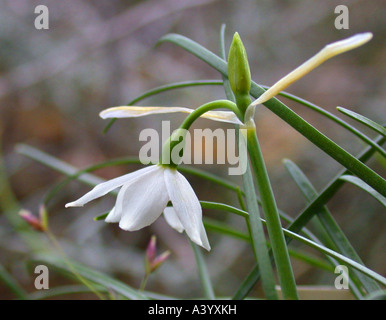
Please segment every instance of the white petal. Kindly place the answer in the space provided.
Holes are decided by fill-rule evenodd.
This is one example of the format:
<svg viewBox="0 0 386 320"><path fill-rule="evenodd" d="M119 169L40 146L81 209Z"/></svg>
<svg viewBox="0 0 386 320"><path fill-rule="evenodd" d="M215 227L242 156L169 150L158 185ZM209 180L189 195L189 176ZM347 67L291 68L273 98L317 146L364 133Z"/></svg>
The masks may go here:
<svg viewBox="0 0 386 320"><path fill-rule="evenodd" d="M66 204L65 207L73 207L82 206L87 203L106 194L115 189L121 186L132 179L134 179L139 176L148 172L154 171L156 168L155 164L154 166L149 166L133 172L107 181L99 184L93 188L90 192L87 193L76 201Z"/></svg>
<svg viewBox="0 0 386 320"><path fill-rule="evenodd" d="M273 97L288 86L302 77L327 60L337 55L347 51L351 50L360 46L366 43L372 38L372 34L369 32L355 35L346 39L332 43L326 46L320 51L315 55L284 77L277 82L265 92L256 100L252 103L248 109L253 106L264 103ZM252 114L251 110L249 113Z"/></svg>
<svg viewBox="0 0 386 320"><path fill-rule="evenodd" d="M165 187L164 175L163 174L164 168L157 166L157 170L151 172L142 176L134 181L131 181L123 186L118 195L116 206L117 215L121 215L121 219L119 225L122 229L130 231L138 230L153 223L161 214L165 208L169 200L169 196Z"/></svg>
<svg viewBox="0 0 386 320"><path fill-rule="evenodd" d="M103 110L100 114L100 117L104 119L109 118L125 118L145 116L155 114L172 113L179 112L190 113L195 110L184 107L168 107L150 106L146 107L138 106L117 106L119 107L114 107Z"/></svg>
<svg viewBox="0 0 386 320"><path fill-rule="evenodd" d="M184 231L184 228L179 219L173 207L166 207L164 210L164 216L167 223L174 229L181 233Z"/></svg>
<svg viewBox="0 0 386 320"><path fill-rule="evenodd" d="M203 247L208 251L212 250L210 245L209 242L204 225L201 222L200 227L200 236L202 243L202 247Z"/></svg>
<svg viewBox="0 0 386 320"><path fill-rule="evenodd" d="M111 118L127 118L145 116L154 114L173 113L177 112L190 113L194 111L194 109L183 107L166 107L150 106L146 107L136 106L121 106L117 107L114 107L104 110L100 113L100 117L104 119ZM243 124L232 111L209 111L204 114L200 117L210 119L215 121L224 122L238 124Z"/></svg>
<svg viewBox="0 0 386 320"><path fill-rule="evenodd" d="M113 207L105 219L105 222L112 223L114 223L119 222L120 218L120 215L118 215L116 209L115 211L115 207Z"/></svg>
<svg viewBox="0 0 386 320"><path fill-rule="evenodd" d="M230 123L242 125L243 124L238 118L233 111L209 111L205 113L200 117L216 121Z"/></svg>
<svg viewBox="0 0 386 320"><path fill-rule="evenodd" d="M202 220L202 211L201 206L197 197L189 183L176 169L165 168L164 172L165 176L165 182L168 193L174 209L187 234L193 242L203 247L209 251L210 248Z"/></svg>

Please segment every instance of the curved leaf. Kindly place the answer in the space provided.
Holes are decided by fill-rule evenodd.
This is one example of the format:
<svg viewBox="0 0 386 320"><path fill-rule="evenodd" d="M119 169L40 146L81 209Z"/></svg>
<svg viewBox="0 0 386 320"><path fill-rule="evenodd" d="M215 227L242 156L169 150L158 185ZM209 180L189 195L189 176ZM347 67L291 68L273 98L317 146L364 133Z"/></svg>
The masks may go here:
<svg viewBox="0 0 386 320"><path fill-rule="evenodd" d="M337 107L337 110L355 120L361 123L377 132L385 137L386 137L386 130L383 126L368 118L362 115L342 107Z"/></svg>
<svg viewBox="0 0 386 320"><path fill-rule="evenodd" d="M384 206L386 207L386 198L380 194L363 181L357 177L350 175L343 175L340 179L351 183L355 185L368 193L372 196Z"/></svg>

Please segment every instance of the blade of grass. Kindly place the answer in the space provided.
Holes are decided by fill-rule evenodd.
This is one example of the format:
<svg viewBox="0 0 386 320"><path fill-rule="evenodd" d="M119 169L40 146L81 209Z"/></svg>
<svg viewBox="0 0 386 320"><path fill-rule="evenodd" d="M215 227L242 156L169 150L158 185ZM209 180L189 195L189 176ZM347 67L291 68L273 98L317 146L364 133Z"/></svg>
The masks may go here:
<svg viewBox="0 0 386 320"><path fill-rule="evenodd" d="M361 123L385 137L386 137L386 130L383 126L372 120L362 115L342 107L337 107L337 110L355 120Z"/></svg>
<svg viewBox="0 0 386 320"><path fill-rule="evenodd" d="M350 175L344 175L340 177L340 180L343 180L349 182L363 190L372 196L384 206L386 207L386 198L384 197L375 190L365 183L360 179L354 176Z"/></svg>
<svg viewBox="0 0 386 320"><path fill-rule="evenodd" d="M235 229L230 227L225 223L220 222L216 220L208 218L204 218L204 224L206 229L237 239L247 242L252 243L249 235L241 232ZM301 252L300 250L288 249L289 253L291 257L297 259L317 268L322 269L331 273L334 273L334 269L330 264L323 260L308 253ZM267 242L267 246L271 246L268 244Z"/></svg>
<svg viewBox="0 0 386 320"><path fill-rule="evenodd" d="M329 210L325 207L321 207L316 214L325 230L340 252L351 259L363 265L363 263L359 256L333 217ZM285 160L285 166L288 171L302 192L306 200L310 203L317 195L317 193L309 180L296 164L289 160ZM369 292L378 291L380 288L373 280L363 276L359 271L352 270L355 275L362 286Z"/></svg>
<svg viewBox="0 0 386 320"><path fill-rule="evenodd" d="M48 290L43 290L34 292L29 295L29 298L33 300L42 300L58 296L69 295L87 293L92 293L92 292L88 287L81 285L69 285L67 286L63 286L52 288ZM101 286L96 286L95 288L101 292L107 292L107 289Z"/></svg>
<svg viewBox="0 0 386 320"><path fill-rule="evenodd" d="M317 210L321 207L325 205L333 196L346 182L340 179L340 177L350 173L350 171L346 169L343 169L336 175L318 195L313 201L308 204L306 208L302 211L289 227L288 227L291 231L298 232L303 228L314 215ZM371 158L375 151L373 147L367 147L358 155L358 159L363 162L367 161ZM379 137L374 140L381 145L385 142L385 138Z"/></svg>
<svg viewBox="0 0 386 320"><path fill-rule="evenodd" d="M131 287L100 272L92 269L85 266L72 261L71 264L82 277L86 278L86 279L102 286L108 290L112 290L116 292L129 299L138 300L145 300L148 298ZM39 255L34 258L35 261L46 263L67 274L73 277L72 271L68 269L68 267L64 261L59 258L52 256L43 255Z"/></svg>
<svg viewBox="0 0 386 320"><path fill-rule="evenodd" d="M247 141L249 154L254 173L261 199L263 210L266 218L269 237L276 266L284 299L298 299L298 297L295 280L284 236L276 203L264 161L255 130L248 129L247 136ZM251 215L250 222L252 224L253 217Z"/></svg>
<svg viewBox="0 0 386 320"><path fill-rule="evenodd" d="M29 298L27 293L8 272L0 263L0 282L3 282L4 285L9 288L12 293L19 299L24 300L28 300Z"/></svg>
<svg viewBox="0 0 386 320"><path fill-rule="evenodd" d="M382 156L386 157L386 151L380 146L360 131L338 117L324 109L306 100L289 93L283 91L278 94L279 95L289 99L298 103L312 110L317 112L322 115L333 121L342 127L349 131L355 135L360 139L369 145L375 148ZM262 88L266 89L270 88L268 86L260 85Z"/></svg>
<svg viewBox="0 0 386 320"><path fill-rule="evenodd" d="M200 250L197 245L196 245L191 241L189 240L190 243L193 250L199 275L203 287L204 295L205 293L205 298L209 300L216 300L212 284L210 278L208 270L202 254Z"/></svg>

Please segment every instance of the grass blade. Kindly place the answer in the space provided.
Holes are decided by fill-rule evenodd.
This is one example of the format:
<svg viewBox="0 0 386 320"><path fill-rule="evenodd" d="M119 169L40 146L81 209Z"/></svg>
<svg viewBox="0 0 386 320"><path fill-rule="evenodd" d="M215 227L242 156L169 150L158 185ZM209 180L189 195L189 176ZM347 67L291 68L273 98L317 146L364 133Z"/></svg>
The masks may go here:
<svg viewBox="0 0 386 320"><path fill-rule="evenodd" d="M384 197L375 190L365 183L360 179L354 176L350 175L344 175L340 177L340 180L343 180L349 182L354 185L355 185L371 195L372 196L384 206L386 207L386 198Z"/></svg>
<svg viewBox="0 0 386 320"><path fill-rule="evenodd" d="M75 262L71 261L72 266L80 275L88 280L93 282L102 286L108 290L112 290L116 292L129 299L136 300L145 300L148 298L129 286L102 273ZM39 255L34 260L41 262L46 263L58 269L59 270L69 274L72 276L72 271L68 269L66 263L62 260L53 256Z"/></svg>
<svg viewBox="0 0 386 320"><path fill-rule="evenodd" d="M314 104L306 100L289 93L285 92L280 92L278 95L285 97L321 114L322 115L328 118L355 135L360 139L369 145L375 148L382 156L386 157L386 151L380 146L370 138L357 129L341 119L333 114ZM267 86L261 86L262 88L266 89L270 88Z"/></svg>
<svg viewBox="0 0 386 320"><path fill-rule="evenodd" d="M316 214L325 230L333 242L336 248L344 255L361 264L364 264L358 255L329 211L326 207L321 207L316 213ZM286 160L284 165L302 192L307 201L310 202L317 197L317 193L309 180L296 164L289 160ZM380 288L373 280L366 277L356 270L352 270L362 286L369 292L378 291Z"/></svg>
<svg viewBox="0 0 386 320"><path fill-rule="evenodd" d="M0 263L0 281L4 283L5 286L9 288L18 299L24 300L28 300L29 298L27 293L16 281L7 271Z"/></svg>
<svg viewBox="0 0 386 320"><path fill-rule="evenodd" d="M216 300L212 284L210 278L208 270L202 254L200 250L197 245L196 245L191 241L189 240L190 243L193 250L199 275L203 288L206 299L211 300Z"/></svg>
<svg viewBox="0 0 386 320"><path fill-rule="evenodd" d="M341 107L337 107L337 110L355 120L363 124L373 130L386 137L386 130L383 126L368 118L362 115L347 109Z"/></svg>

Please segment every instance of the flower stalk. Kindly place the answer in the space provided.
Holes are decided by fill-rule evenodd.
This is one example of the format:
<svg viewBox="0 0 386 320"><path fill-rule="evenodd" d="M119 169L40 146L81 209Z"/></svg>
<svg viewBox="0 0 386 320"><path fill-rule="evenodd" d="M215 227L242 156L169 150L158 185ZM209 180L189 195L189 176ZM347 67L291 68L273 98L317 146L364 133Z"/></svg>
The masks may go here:
<svg viewBox="0 0 386 320"><path fill-rule="evenodd" d="M281 287L284 299L298 299L295 280L282 228L279 214L274 196L261 150L256 133L255 129L249 128L247 131L247 140L248 150L251 161L252 167L256 180L261 199L263 211L265 215L269 237L271 242L272 250L275 261Z"/></svg>

